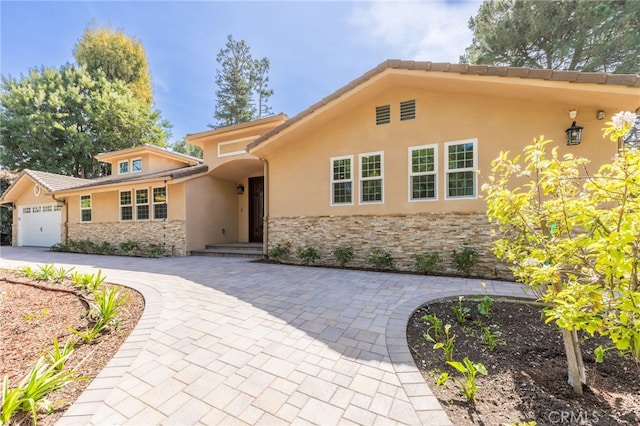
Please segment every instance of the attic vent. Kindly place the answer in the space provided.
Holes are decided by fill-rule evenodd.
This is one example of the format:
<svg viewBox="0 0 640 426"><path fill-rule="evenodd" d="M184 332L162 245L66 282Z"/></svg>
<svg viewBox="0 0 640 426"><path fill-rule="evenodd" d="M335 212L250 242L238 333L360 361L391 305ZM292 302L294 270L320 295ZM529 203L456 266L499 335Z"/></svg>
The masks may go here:
<svg viewBox="0 0 640 426"><path fill-rule="evenodd" d="M400 103L400 120L402 121L416 119L416 107L415 100L410 100L408 101L404 101Z"/></svg>
<svg viewBox="0 0 640 426"><path fill-rule="evenodd" d="M390 122L390 105L385 105L383 106L377 106L376 109L376 125L389 124Z"/></svg>

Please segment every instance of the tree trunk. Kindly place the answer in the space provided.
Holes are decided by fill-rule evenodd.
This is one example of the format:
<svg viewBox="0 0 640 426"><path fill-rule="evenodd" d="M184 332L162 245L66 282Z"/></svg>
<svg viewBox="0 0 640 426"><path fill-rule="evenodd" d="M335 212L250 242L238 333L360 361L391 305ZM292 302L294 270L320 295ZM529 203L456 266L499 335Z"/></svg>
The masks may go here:
<svg viewBox="0 0 640 426"><path fill-rule="evenodd" d="M572 386L575 393L581 395L583 394L582 388L582 384L586 382L586 375L581 351L580 344L578 339L577 332L562 328L562 334L568 365L568 383ZM558 293L561 289L561 284L557 281L554 285L554 290Z"/></svg>

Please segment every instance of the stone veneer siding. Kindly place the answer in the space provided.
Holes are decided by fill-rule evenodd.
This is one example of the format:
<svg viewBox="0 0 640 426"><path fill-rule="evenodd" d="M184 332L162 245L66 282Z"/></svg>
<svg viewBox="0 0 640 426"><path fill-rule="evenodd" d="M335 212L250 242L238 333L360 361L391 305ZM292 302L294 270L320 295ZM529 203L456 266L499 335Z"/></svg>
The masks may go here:
<svg viewBox="0 0 640 426"><path fill-rule="evenodd" d="M268 239L269 250L279 244L292 243L291 255L287 262L298 263L297 252L299 247L310 246L318 250L320 257L316 265L337 265L331 251L338 247L352 246L354 251L354 260L346 266L371 268L366 259L374 248L379 248L390 253L394 260L396 270L415 271L414 261L411 255L437 251L443 259L443 274L462 274L451 265L451 254L454 249L460 251L466 246L473 247L478 253L480 262L470 271L471 275L493 279L497 278L512 280L513 276L506 265L498 260L492 252L492 243L496 228L489 223L485 213L429 213L427 214L348 216L292 217L269 218L268 225L269 234Z"/></svg>
<svg viewBox="0 0 640 426"><path fill-rule="evenodd" d="M131 241L146 244L159 244L164 246L169 254L177 256L183 256L187 255L186 244L186 221L151 221L147 222L139 221L130 222L98 223L83 223L69 224L68 236L69 240L77 241L82 240L89 240L95 243L100 243L107 241L114 245L124 242Z"/></svg>

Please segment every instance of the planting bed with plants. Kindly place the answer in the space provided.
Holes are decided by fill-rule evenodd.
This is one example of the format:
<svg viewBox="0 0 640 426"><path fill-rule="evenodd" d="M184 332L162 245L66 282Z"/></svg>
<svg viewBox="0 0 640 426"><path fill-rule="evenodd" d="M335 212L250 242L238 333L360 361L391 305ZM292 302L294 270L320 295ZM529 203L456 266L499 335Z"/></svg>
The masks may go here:
<svg viewBox="0 0 640 426"><path fill-rule="evenodd" d="M81 274L51 265L20 270L0 270L0 334L2 338L2 356L0 360L0 376L3 380L1 398L0 424L31 424L35 415L38 425L53 425L70 406L112 357L136 325L144 309L144 298L136 291L107 284L102 274Z"/></svg>
<svg viewBox="0 0 640 426"><path fill-rule="evenodd" d="M430 303L415 312L407 325L407 340L415 361L426 381L455 425L630 425L640 425L640 367L631 356L621 356L616 350L607 351L603 363L596 363L594 349L608 342L602 338L583 339L583 353L587 376L587 384L583 386L583 395L576 395L567 383L567 363L561 335L554 324L545 324L540 305L529 303L492 299L485 297L453 299ZM444 361L449 349L453 366Z"/></svg>

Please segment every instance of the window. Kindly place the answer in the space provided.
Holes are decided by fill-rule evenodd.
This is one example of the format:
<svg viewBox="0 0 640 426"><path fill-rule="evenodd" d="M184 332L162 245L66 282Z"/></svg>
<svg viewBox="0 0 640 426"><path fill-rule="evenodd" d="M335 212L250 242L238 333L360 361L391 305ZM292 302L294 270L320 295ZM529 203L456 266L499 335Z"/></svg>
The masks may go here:
<svg viewBox="0 0 640 426"><path fill-rule="evenodd" d="M400 121L412 120L416 118L416 104L415 100L407 100L409 101L404 101L400 103Z"/></svg>
<svg viewBox="0 0 640 426"><path fill-rule="evenodd" d="M147 220L150 218L149 213L149 204L148 189L137 189L136 192L136 220Z"/></svg>
<svg viewBox="0 0 640 426"><path fill-rule="evenodd" d="M433 200L437 199L437 145L424 145L426 146L409 147L409 201Z"/></svg>
<svg viewBox="0 0 640 426"><path fill-rule="evenodd" d="M81 222L89 222L92 220L91 199L91 195L80 195L80 204Z"/></svg>
<svg viewBox="0 0 640 426"><path fill-rule="evenodd" d="M133 220L132 191L120 191L120 221L128 221Z"/></svg>
<svg viewBox="0 0 640 426"><path fill-rule="evenodd" d="M346 205L353 204L353 183L352 170L353 156L345 156L331 158L331 205Z"/></svg>
<svg viewBox="0 0 640 426"><path fill-rule="evenodd" d="M377 153L368 153L359 155L360 169L360 203L383 203L383 155L382 151Z"/></svg>
<svg viewBox="0 0 640 426"><path fill-rule="evenodd" d="M29 207L24 207L23 209L23 213L27 214L31 213L31 208Z"/></svg>
<svg viewBox="0 0 640 426"><path fill-rule="evenodd" d="M131 169L132 173L138 172L142 171L142 159L133 159L131 162Z"/></svg>
<svg viewBox="0 0 640 426"><path fill-rule="evenodd" d="M125 174L129 172L129 164L128 160L124 160L126 161L119 161L118 164L118 174Z"/></svg>
<svg viewBox="0 0 640 426"><path fill-rule="evenodd" d="M157 188L153 188L153 220L167 219L168 215L167 202L167 196L166 187L161 187Z"/></svg>
<svg viewBox="0 0 640 426"><path fill-rule="evenodd" d="M380 106L376 107L376 125L388 124L391 121L390 116L390 105L383 105L385 106Z"/></svg>
<svg viewBox="0 0 640 426"><path fill-rule="evenodd" d="M446 190L447 198L476 198L477 178L476 174L477 164L476 140L470 140L466 141L445 143L446 157Z"/></svg>

